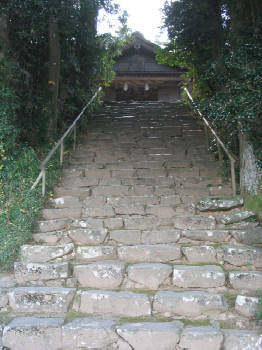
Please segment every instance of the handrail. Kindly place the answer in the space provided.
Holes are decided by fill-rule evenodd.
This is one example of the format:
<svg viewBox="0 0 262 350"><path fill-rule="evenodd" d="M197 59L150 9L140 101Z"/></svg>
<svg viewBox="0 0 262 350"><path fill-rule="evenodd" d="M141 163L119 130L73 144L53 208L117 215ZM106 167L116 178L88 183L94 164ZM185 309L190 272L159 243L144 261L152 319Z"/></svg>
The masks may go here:
<svg viewBox="0 0 262 350"><path fill-rule="evenodd" d="M45 193L46 171L46 167L49 161L52 157L58 148L61 147L60 152L60 162L61 166L63 164L64 142L65 138L70 135L73 130L74 132L74 151L76 147L76 125L79 120L82 116L91 103L93 103L93 102L99 93L102 89L101 87L100 87L80 113L66 131L56 144L48 154L39 167L41 171L40 172L37 178L31 188L32 191L39 183L42 178L42 194L44 197Z"/></svg>
<svg viewBox="0 0 262 350"><path fill-rule="evenodd" d="M222 159L221 148L222 148L229 159L231 164L231 175L232 187L233 195L236 196L236 178L235 167L235 163L239 160L237 156L236 156L229 150L227 148L221 139L217 134L215 130L214 130L198 108L196 108L196 109L200 116L204 124L207 142L208 144L208 128L215 137L217 141L217 145L219 154L219 160L222 161ZM184 89L193 105L194 101L191 95L186 87Z"/></svg>

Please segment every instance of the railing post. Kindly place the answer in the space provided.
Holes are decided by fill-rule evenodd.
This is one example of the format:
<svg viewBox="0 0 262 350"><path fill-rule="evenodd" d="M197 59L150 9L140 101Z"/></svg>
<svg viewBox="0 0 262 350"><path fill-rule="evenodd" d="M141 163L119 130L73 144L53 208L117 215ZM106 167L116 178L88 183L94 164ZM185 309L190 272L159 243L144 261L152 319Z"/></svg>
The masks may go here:
<svg viewBox="0 0 262 350"><path fill-rule="evenodd" d="M44 169L41 171L43 172L42 179L42 194L43 198L45 196L46 182L46 170Z"/></svg>
<svg viewBox="0 0 262 350"><path fill-rule="evenodd" d="M64 147L64 141L61 142L60 151L60 164L62 167L63 163L63 159Z"/></svg>
<svg viewBox="0 0 262 350"><path fill-rule="evenodd" d="M73 133L74 131L73 136L74 141L73 148L74 152L76 149L76 124L74 127Z"/></svg>
<svg viewBox="0 0 262 350"><path fill-rule="evenodd" d="M218 153L219 161L221 168L223 165L223 158L222 149L218 141L217 140L217 145Z"/></svg>
<svg viewBox="0 0 262 350"><path fill-rule="evenodd" d="M205 137L206 141L207 149L209 148L209 140L208 129L205 123L204 123Z"/></svg>
<svg viewBox="0 0 262 350"><path fill-rule="evenodd" d="M235 166L235 160L231 158L230 160L231 166L231 176L232 186L233 196L236 196L236 181Z"/></svg>

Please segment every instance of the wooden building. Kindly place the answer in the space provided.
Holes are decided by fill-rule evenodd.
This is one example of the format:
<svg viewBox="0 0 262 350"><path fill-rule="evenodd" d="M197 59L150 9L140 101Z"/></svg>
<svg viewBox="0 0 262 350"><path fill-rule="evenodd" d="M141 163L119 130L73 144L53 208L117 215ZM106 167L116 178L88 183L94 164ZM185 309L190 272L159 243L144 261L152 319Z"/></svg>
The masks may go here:
<svg viewBox="0 0 262 350"><path fill-rule="evenodd" d="M110 87L105 92L105 100L116 100L153 101L162 101L173 102L180 99L181 95L181 83L185 80L180 76L187 71L179 67L171 67L167 65L158 64L155 58L155 51L158 46L145 39L142 34L137 32L133 34L133 39L123 50L122 55L116 58L114 68L116 75Z"/></svg>

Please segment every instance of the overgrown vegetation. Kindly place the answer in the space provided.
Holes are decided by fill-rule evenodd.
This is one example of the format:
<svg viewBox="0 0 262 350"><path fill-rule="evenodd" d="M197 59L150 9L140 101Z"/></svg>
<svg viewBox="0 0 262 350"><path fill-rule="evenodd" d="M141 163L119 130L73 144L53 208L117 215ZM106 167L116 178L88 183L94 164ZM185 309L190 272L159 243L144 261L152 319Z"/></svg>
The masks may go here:
<svg viewBox="0 0 262 350"><path fill-rule="evenodd" d="M65 130L98 88L98 86L107 85L113 77L111 70L114 56L121 50L127 30L125 13L121 18L122 27L120 33L122 38L115 38L109 35L98 36L96 32L96 22L98 11L101 7L110 12L118 12L118 7L110 0L70 0L66 1L54 0L5 0L0 3L0 183L0 269L9 268L17 256L20 245L30 240L35 220L45 202L40 193L40 189L29 191L39 171L39 164L58 138ZM48 166L48 186L52 186L59 178L59 164L55 157Z"/></svg>
<svg viewBox="0 0 262 350"><path fill-rule="evenodd" d="M159 53L158 58L161 63L167 63L171 65L187 66L189 70L188 77L191 81L192 92L196 105L216 128L229 149L234 153L241 156L241 151L239 145L239 135L240 131L244 134L247 140L252 143L258 166L262 167L262 65L262 4L260 0L216 0L212 1L206 0L183 0L179 1L166 1L163 11L165 16L165 25L168 30L170 41L166 48Z"/></svg>

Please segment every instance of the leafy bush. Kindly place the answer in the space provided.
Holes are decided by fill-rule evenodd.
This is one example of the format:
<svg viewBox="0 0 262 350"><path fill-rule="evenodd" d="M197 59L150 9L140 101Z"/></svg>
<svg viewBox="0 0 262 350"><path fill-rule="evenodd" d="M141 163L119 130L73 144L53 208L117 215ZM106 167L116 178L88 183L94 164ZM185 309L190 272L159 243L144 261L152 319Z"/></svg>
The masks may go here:
<svg viewBox="0 0 262 350"><path fill-rule="evenodd" d="M15 152L14 151L12 156L2 162L2 169L0 173L0 209L0 263L1 269L9 269L18 256L21 245L31 240L35 222L45 201L41 194L41 188L31 191L30 188L39 172L38 165L40 156L42 161L43 154L35 152L33 148L25 147ZM47 183L47 191L49 191L54 183L58 181L59 175L59 162L56 157L49 165ZM46 153L48 149L44 149L43 152Z"/></svg>

